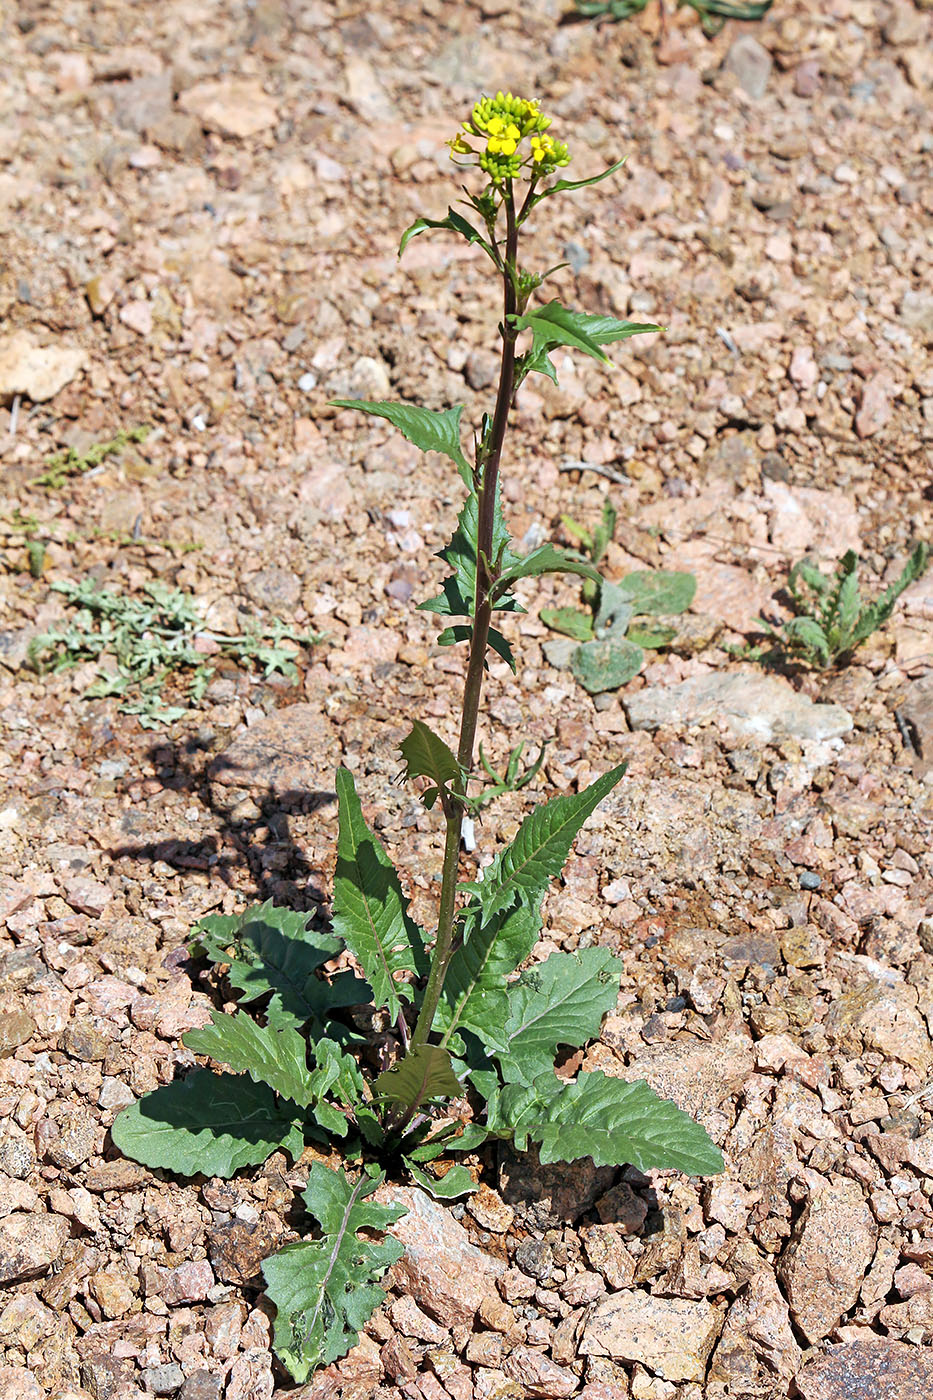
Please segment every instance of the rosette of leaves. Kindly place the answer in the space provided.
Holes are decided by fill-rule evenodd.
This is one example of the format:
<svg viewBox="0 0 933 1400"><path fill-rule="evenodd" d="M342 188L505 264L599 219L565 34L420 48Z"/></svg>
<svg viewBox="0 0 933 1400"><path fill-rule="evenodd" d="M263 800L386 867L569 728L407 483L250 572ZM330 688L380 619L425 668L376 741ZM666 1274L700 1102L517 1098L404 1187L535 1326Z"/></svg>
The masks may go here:
<svg viewBox="0 0 933 1400"><path fill-rule="evenodd" d="M867 601L862 598L858 578L859 560L854 551L848 550L839 561L833 574L827 575L813 562L805 559L794 565L788 576L788 590L795 613L794 617L777 628L762 618L757 620L766 632L777 640L781 651L813 667L826 669L846 659L856 648L890 619L898 598L911 583L922 576L929 564L930 550L926 542L920 542L913 549L899 577L875 599Z"/></svg>
<svg viewBox="0 0 933 1400"><path fill-rule="evenodd" d="M617 689L635 677L645 664L645 651L669 646L676 638L676 628L665 621L650 620L675 616L689 609L696 592L696 579L691 573L658 570L633 571L616 584L603 579L584 581L581 598L589 610L571 608L543 609L540 617L545 624L579 645L547 644L546 653L553 664L568 665L581 685L592 694ZM597 563L601 557L611 536L615 518L614 508L607 502L600 525L592 534L565 516L564 524Z"/></svg>
<svg viewBox="0 0 933 1400"><path fill-rule="evenodd" d="M749 0L745 3L737 3L733 0L677 0L677 8L688 6L698 14L704 33L709 37L713 37L720 31L727 20L754 21L762 19L771 7L773 0ZM575 0L575 15L584 18L606 19L612 21L627 19L642 12L648 7L650 0ZM664 0L659 0L663 10Z"/></svg>
<svg viewBox="0 0 933 1400"><path fill-rule="evenodd" d="M297 1163L307 1143L339 1145L345 1166L313 1165L303 1199L318 1234L287 1245L263 1264L268 1296L276 1306L275 1351L297 1381L346 1352L383 1295L377 1280L401 1251L392 1239L372 1240L402 1212L368 1200L387 1167L403 1171L438 1198L451 1199L475 1189L473 1175L461 1164L436 1177L428 1166L435 1158L475 1150L490 1139L537 1145L543 1162L570 1162L589 1155L596 1163L673 1168L698 1175L719 1172L723 1161L702 1127L642 1082L628 1083L596 1071L563 1081L553 1071L558 1050L587 1045L616 1003L621 963L605 947L556 954L521 971L540 935L542 898L565 862L574 836L623 775L619 766L576 795L561 795L536 808L477 881L461 884L457 941L429 1043L401 1055L391 1067L369 1076L358 1008L367 1006L397 1022L418 1009L430 938L413 920L399 880L380 841L365 821L351 772L338 772L339 832L331 930L310 929L308 915L264 904L238 915L205 917L195 926L190 951L220 966L237 1011L212 1013L211 1024L184 1035L186 1048L221 1068L201 1067L145 1096L114 1120L112 1141L129 1158L183 1175L229 1176L284 1149ZM440 738L418 721L402 746L407 775L426 780L442 798L457 773L456 759ZM332 971L337 954L350 952L355 970ZM451 1113L451 1101L467 1096L472 1116Z"/></svg>

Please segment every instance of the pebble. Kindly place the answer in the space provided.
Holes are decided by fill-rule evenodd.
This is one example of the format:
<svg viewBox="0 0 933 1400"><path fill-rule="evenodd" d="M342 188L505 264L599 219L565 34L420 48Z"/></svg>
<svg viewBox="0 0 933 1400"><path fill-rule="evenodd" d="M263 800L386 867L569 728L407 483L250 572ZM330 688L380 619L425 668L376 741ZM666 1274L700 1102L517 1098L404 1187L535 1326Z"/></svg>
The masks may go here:
<svg viewBox="0 0 933 1400"><path fill-rule="evenodd" d="M13 1213L0 1222L0 1285L41 1276L57 1260L70 1233L68 1222L59 1216Z"/></svg>
<svg viewBox="0 0 933 1400"><path fill-rule="evenodd" d="M818 1342L828 1334L840 1319L855 1303L865 1274L873 1258L877 1237L877 1228L858 1181L842 1179L834 1183L817 1184L790 1244L783 1254L779 1268L779 1277L784 1287L794 1322L810 1343Z"/></svg>
<svg viewBox="0 0 933 1400"><path fill-rule="evenodd" d="M757 100L764 96L773 67L773 61L769 52L751 34L743 34L733 41L724 60L724 69L734 75L739 85L747 95Z"/></svg>
<svg viewBox="0 0 933 1400"><path fill-rule="evenodd" d="M418 1189L383 1186L377 1192L380 1202L404 1205L409 1212L391 1227L391 1233L404 1245L405 1253L390 1271L390 1277L408 1291L418 1305L445 1326L471 1323L482 1301L494 1288L496 1279L506 1270L502 1261L484 1253L470 1243L467 1233L446 1208Z"/></svg>
<svg viewBox="0 0 933 1400"><path fill-rule="evenodd" d="M81 348L58 345L40 345L24 331L16 331L11 335L0 337L0 402L9 403L18 395L37 403L51 400L89 364L87 352Z"/></svg>
<svg viewBox="0 0 933 1400"><path fill-rule="evenodd" d="M277 103L266 94L260 81L255 78L230 78L210 80L194 85L180 96L179 105L182 110L198 118L205 129L226 136L241 138L253 137L275 125L278 119Z"/></svg>
<svg viewBox="0 0 933 1400"><path fill-rule="evenodd" d="M704 1300L658 1297L637 1289L624 1289L597 1302L589 1313L580 1344L581 1354L640 1364L666 1381L701 1381L705 1378L707 1361L721 1330L723 1313L721 1309Z"/></svg>
<svg viewBox="0 0 933 1400"><path fill-rule="evenodd" d="M27 1043L36 1032L35 1022L24 1010L18 1009L0 1017L0 1059L12 1054L19 1046Z"/></svg>

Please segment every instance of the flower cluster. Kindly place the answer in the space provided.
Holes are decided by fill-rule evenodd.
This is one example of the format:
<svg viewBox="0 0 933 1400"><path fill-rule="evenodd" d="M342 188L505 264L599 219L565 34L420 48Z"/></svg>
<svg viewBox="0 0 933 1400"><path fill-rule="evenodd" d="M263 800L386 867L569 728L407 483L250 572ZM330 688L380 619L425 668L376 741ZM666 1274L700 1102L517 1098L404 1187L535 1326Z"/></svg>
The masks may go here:
<svg viewBox="0 0 933 1400"><path fill-rule="evenodd" d="M483 98L475 104L470 119L464 123L464 135L460 133L448 142L453 158L463 156L474 159L496 185L517 177L525 165L535 179L569 163L570 157L567 146L546 134L552 119L541 113L536 102L500 92L493 98ZM485 141L484 149L476 150L468 138L479 138ZM529 137L528 148L521 147L525 139Z"/></svg>

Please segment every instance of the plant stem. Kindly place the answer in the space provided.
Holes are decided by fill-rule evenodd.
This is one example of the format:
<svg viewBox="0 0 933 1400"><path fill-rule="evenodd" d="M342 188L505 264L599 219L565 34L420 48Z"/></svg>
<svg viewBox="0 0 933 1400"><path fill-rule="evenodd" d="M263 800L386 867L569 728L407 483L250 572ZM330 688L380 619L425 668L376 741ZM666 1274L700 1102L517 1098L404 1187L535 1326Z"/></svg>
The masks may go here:
<svg viewBox="0 0 933 1400"><path fill-rule="evenodd" d="M503 275L503 321L500 329L502 344L498 391L492 425L478 448L476 470L479 510L477 552L476 593L470 651L462 703L458 758L461 768L468 773L472 765L492 611L491 590L495 582L496 563L492 555L500 460L514 390L516 333L508 320L516 311L517 225L511 181L506 183L503 201L507 222ZM410 1043L412 1049L428 1041L454 947L456 885L465 791L451 794L445 810L447 824L437 934L429 978L422 1006Z"/></svg>

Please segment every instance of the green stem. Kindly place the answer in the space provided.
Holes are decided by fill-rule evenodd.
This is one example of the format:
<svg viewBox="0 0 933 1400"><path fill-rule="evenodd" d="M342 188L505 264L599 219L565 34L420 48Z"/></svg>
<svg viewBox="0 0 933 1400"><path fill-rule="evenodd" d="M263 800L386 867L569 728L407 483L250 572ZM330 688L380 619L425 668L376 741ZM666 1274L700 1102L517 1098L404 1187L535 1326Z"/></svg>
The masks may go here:
<svg viewBox="0 0 933 1400"><path fill-rule="evenodd" d="M511 181L506 183L504 197L507 226L503 274L503 299L502 346L497 399L491 428L478 449L476 468L479 504L476 586L472 635L462 704L458 759L461 768L468 773L472 765L492 611L491 591L494 585L493 536L501 454L514 390L516 334L509 320L516 313L517 225ZM421 1010L410 1041L412 1049L428 1041L453 952L456 911L456 886L462 821L466 791L451 794L445 810L447 825L437 935L429 978Z"/></svg>

